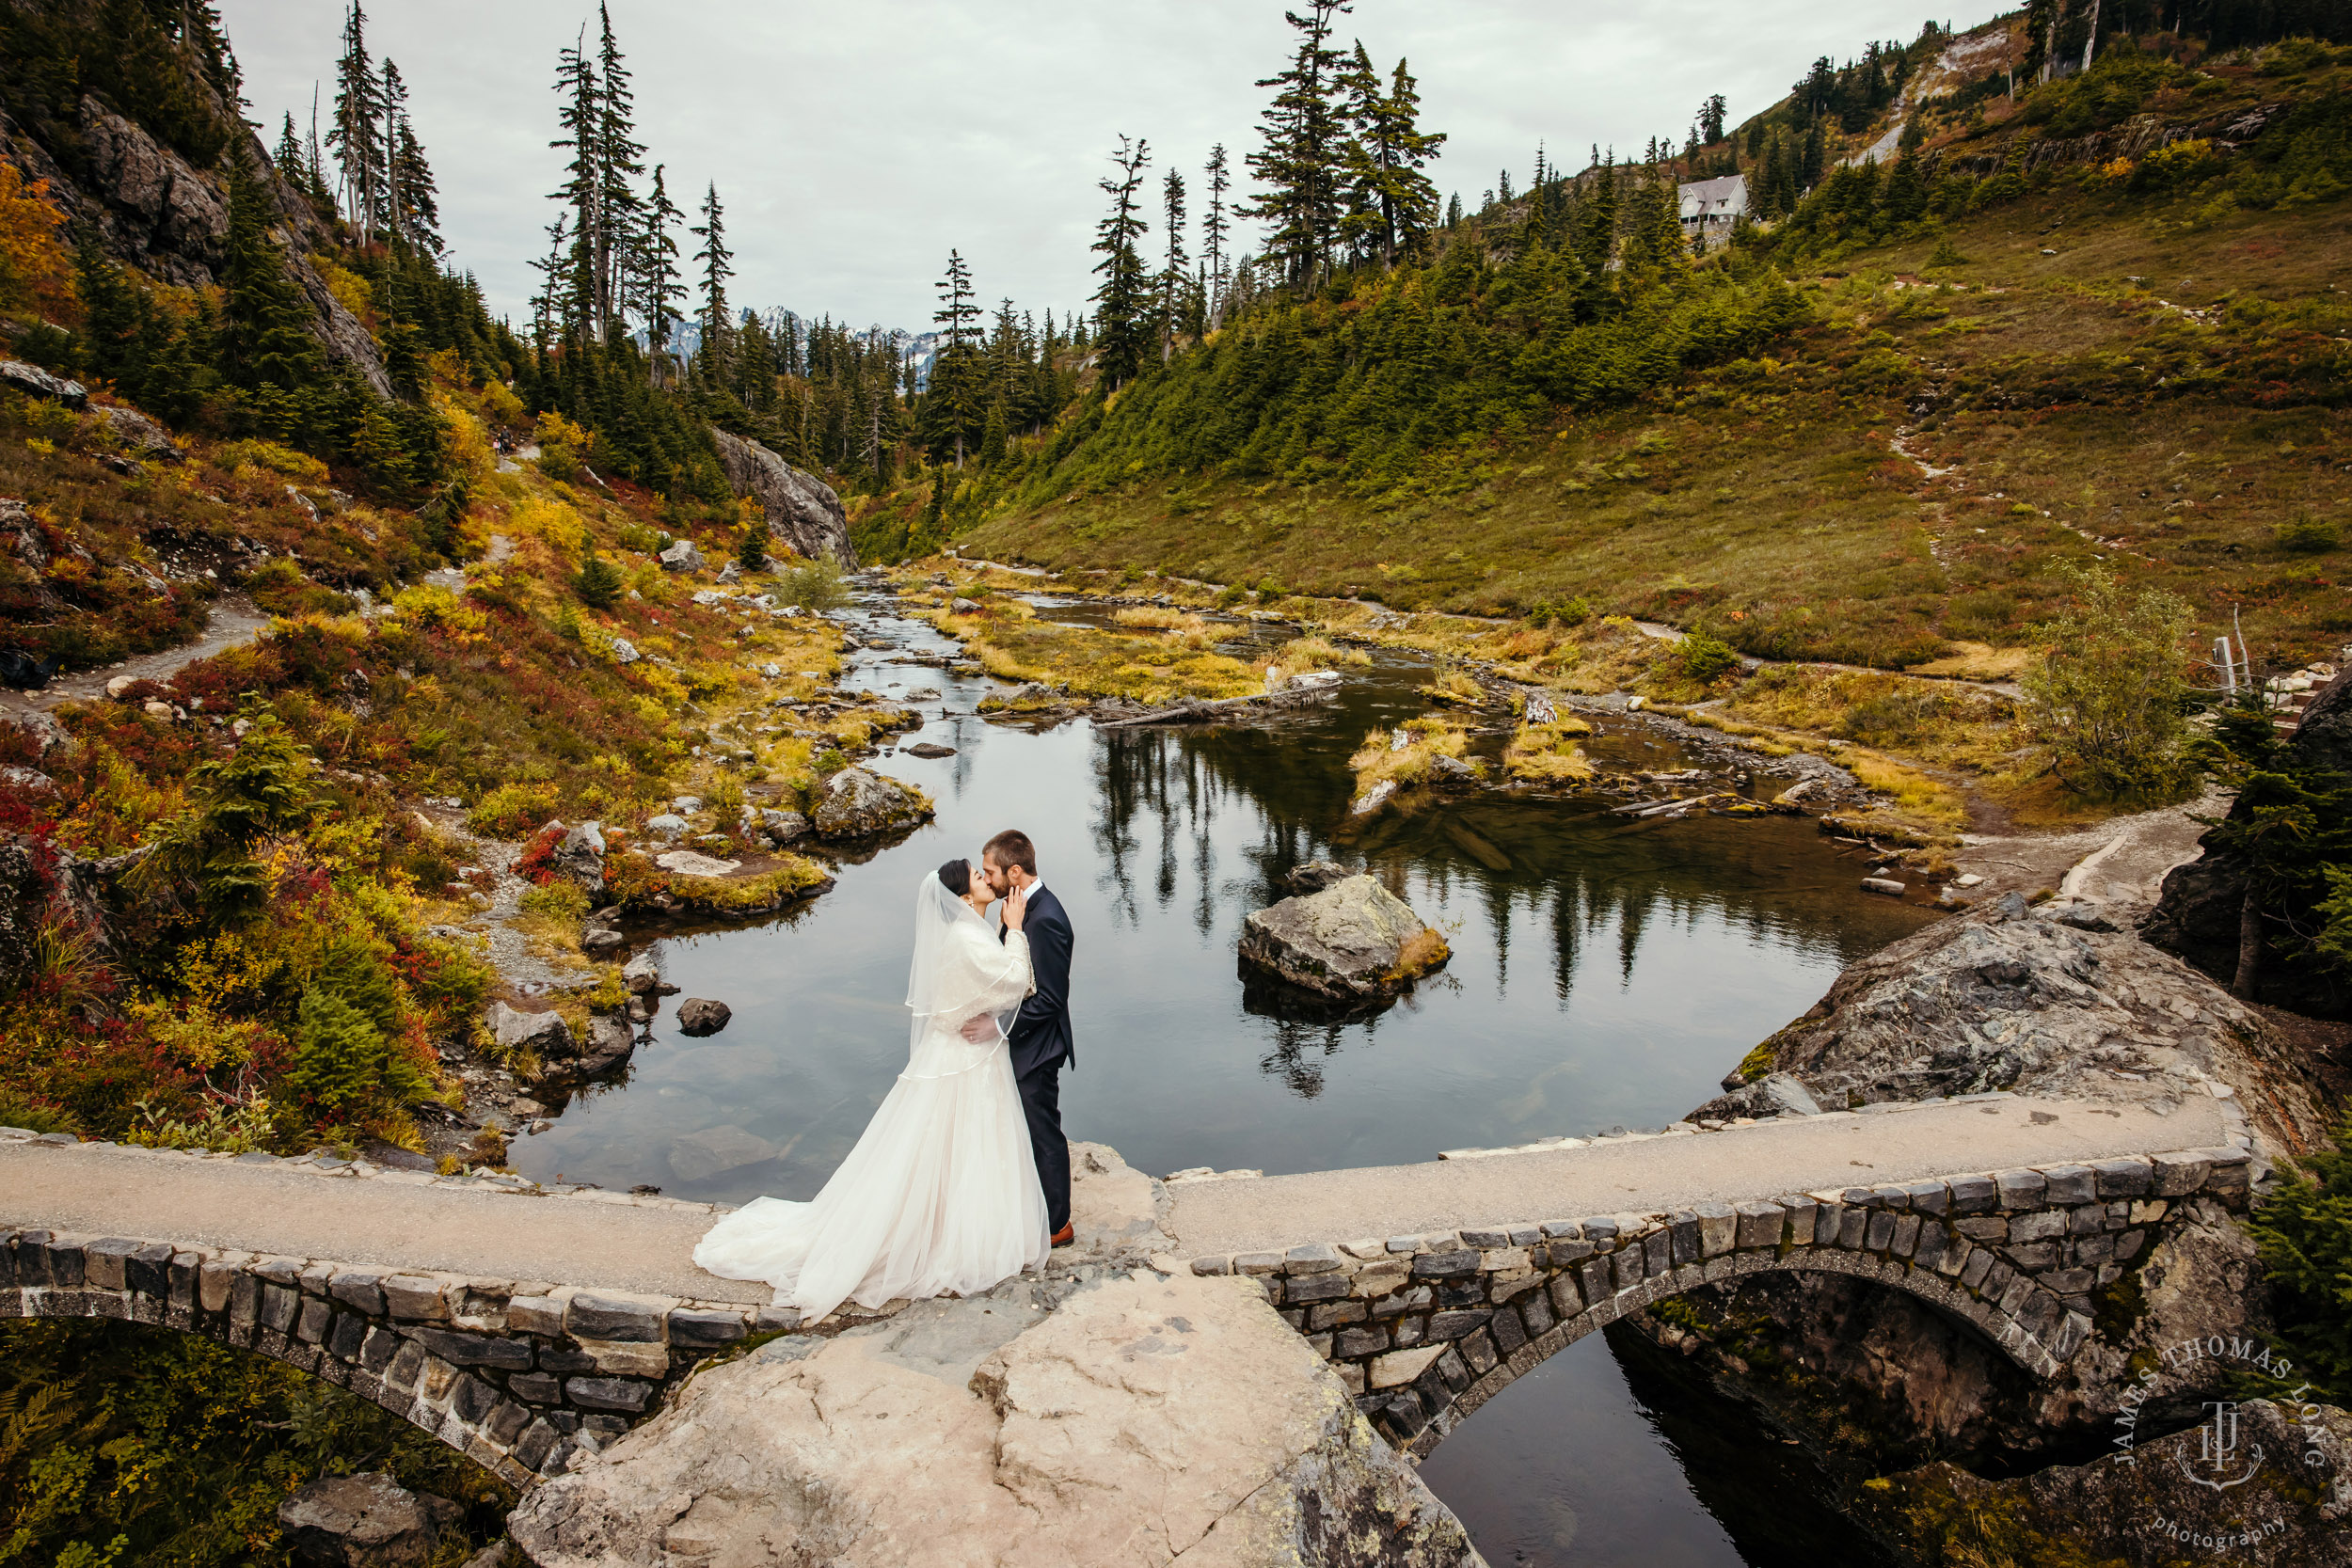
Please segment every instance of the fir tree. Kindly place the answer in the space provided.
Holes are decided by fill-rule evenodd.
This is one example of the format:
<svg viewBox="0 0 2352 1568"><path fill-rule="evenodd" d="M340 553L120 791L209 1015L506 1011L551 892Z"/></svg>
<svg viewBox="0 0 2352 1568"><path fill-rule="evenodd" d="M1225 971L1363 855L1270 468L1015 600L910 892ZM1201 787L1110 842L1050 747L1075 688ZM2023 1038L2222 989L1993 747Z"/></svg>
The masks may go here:
<svg viewBox="0 0 2352 1568"><path fill-rule="evenodd" d="M559 329L566 336L591 330L596 305L596 249L599 235L598 206L601 185L596 158L596 139L602 118L600 84L595 67L579 42L561 51L554 90L563 98L558 121L563 134L548 146L570 152L564 185L550 198L567 205L572 244L564 288L555 293Z"/></svg>
<svg viewBox="0 0 2352 1568"><path fill-rule="evenodd" d="M643 206L631 182L644 171L641 159L646 148L634 140L633 100L629 72L614 38L608 6L600 4L599 76L595 142L596 190L596 227L593 261L596 278L597 323L600 332L609 337L620 314L625 265Z"/></svg>
<svg viewBox="0 0 2352 1568"><path fill-rule="evenodd" d="M985 396L981 357L972 341L979 309L975 301L969 267L957 250L951 250L947 272L937 286L942 304L932 320L943 326L945 341L934 363L927 401L935 450L952 449L957 468L962 468L970 438L981 421Z"/></svg>
<svg viewBox="0 0 2352 1568"><path fill-rule="evenodd" d="M681 319L675 308L686 296L686 288L677 267L678 246L671 232L685 214L672 203L666 192L665 166L656 165L651 191L644 203L644 226L638 239L636 266L640 281L637 308L646 323L650 380L660 386L665 376L673 324Z"/></svg>
<svg viewBox="0 0 2352 1568"><path fill-rule="evenodd" d="M1097 239L1090 248L1104 258L1092 270L1104 279L1094 293L1101 373L1105 388L1116 388L1140 372L1149 341L1146 269L1136 242L1149 229L1141 215L1140 190L1149 157L1148 141L1121 136L1120 149L1111 158L1119 173L1099 182L1099 188L1111 198L1111 210L1097 225Z"/></svg>
<svg viewBox="0 0 2352 1568"><path fill-rule="evenodd" d="M703 308L699 312L703 338L697 369L703 372L707 386L724 383L728 347L726 340L731 325L726 294L726 280L733 276L732 253L725 244L723 208L713 182L709 183L701 212L705 221L689 231L705 243L692 259L702 265Z"/></svg>
<svg viewBox="0 0 2352 1568"><path fill-rule="evenodd" d="M581 601L594 609L606 609L617 601L626 585L626 579L616 566L599 552L591 549L574 581L575 590Z"/></svg>
<svg viewBox="0 0 2352 1568"><path fill-rule="evenodd" d="M1186 186L1180 173L1170 168L1163 179L1163 211L1166 237L1164 264L1158 281L1158 316L1162 362L1172 356L1175 337L1181 324L1178 319L1180 299L1186 288L1189 261L1184 245Z"/></svg>
<svg viewBox="0 0 2352 1568"><path fill-rule="evenodd" d="M230 218L224 272L223 358L232 380L250 392L271 388L289 393L308 387L324 378L325 366L318 343L309 327L309 302L287 273L282 253L268 233L275 205L258 175L242 156L230 162Z"/></svg>
<svg viewBox="0 0 2352 1568"><path fill-rule="evenodd" d="M347 10L342 39L343 50L336 64L337 91L327 142L338 162L344 212L360 243L370 243L380 213L386 155L381 137L381 85L366 49L364 12L356 0Z"/></svg>
<svg viewBox="0 0 2352 1568"><path fill-rule="evenodd" d="M1434 184L1422 171L1447 138L1443 134L1423 133L1419 127L1419 89L1405 59L1400 58L1384 91L1359 41L1349 74L1349 116L1354 133L1350 144L1350 212L1346 223L1356 246L1392 267L1400 250L1413 248L1425 241L1438 221L1438 199ZM1540 152L1536 189L1542 186Z"/></svg>
<svg viewBox="0 0 2352 1568"><path fill-rule="evenodd" d="M1344 128L1337 98L1343 55L1329 46L1333 16L1352 10L1352 0L1308 0L1307 15L1285 11L1286 21L1301 35L1289 69L1256 85L1279 89L1262 117L1263 148L1246 160L1263 186L1251 207L1238 210L1238 215L1260 218L1268 224L1267 253L1295 287L1312 287L1335 255L1343 210L1343 174Z"/></svg>
<svg viewBox="0 0 2352 1568"><path fill-rule="evenodd" d="M1231 185L1227 150L1221 142L1215 146L1204 170L1209 198L1203 224L1203 261L1206 276L1207 310L1212 323L1221 321L1228 280L1225 246L1229 233L1226 197Z"/></svg>
<svg viewBox="0 0 2352 1568"><path fill-rule="evenodd" d="M301 142L297 136L292 117L290 111L284 115L279 138L271 161L279 176L297 189L307 191L312 182Z"/></svg>
<svg viewBox="0 0 2352 1568"><path fill-rule="evenodd" d="M1723 94L1712 94L1705 100L1698 114L1697 121L1702 140L1708 146L1720 142L1724 138L1727 103Z"/></svg>
<svg viewBox="0 0 2352 1568"><path fill-rule="evenodd" d="M389 171L389 228L394 243L415 248L428 255L438 255L443 247L438 231L437 197L436 182L422 148L405 113L399 114L391 130L391 160ZM387 78L392 77L391 62L387 62Z"/></svg>

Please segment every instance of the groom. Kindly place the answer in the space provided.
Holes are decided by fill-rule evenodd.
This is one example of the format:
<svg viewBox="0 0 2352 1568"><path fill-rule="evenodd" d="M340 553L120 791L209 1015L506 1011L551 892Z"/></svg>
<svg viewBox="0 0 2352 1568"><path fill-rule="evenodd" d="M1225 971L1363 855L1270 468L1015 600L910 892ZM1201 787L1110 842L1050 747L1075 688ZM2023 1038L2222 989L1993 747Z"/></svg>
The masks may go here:
<svg viewBox="0 0 2352 1568"><path fill-rule="evenodd" d="M1072 1243L1070 1160L1058 1112L1059 1074L1064 1063L1075 1064L1069 1007L1069 979L1073 936L1065 909L1037 876L1034 846L1025 833L1010 829L991 838L983 848L983 877L1000 898L1018 891L1027 895L1023 927L1029 942L1033 970L1033 991L1023 1003L1009 1031L1008 1041L1056 1247Z"/></svg>

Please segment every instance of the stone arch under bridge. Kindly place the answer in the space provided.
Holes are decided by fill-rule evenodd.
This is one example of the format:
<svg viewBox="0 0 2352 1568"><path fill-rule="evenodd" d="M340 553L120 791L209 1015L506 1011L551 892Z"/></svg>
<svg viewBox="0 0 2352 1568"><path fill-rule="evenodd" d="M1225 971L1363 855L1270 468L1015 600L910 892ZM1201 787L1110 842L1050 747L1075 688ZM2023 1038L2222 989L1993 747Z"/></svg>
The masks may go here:
<svg viewBox="0 0 2352 1568"><path fill-rule="evenodd" d="M40 1229L0 1229L0 1317L109 1319L191 1333L285 1363L389 1410L520 1489L565 1470L580 1449L600 1447L658 1412L665 1397L695 1364L757 1333L794 1326L797 1317L774 1309L506 1282L110 1237L86 1238Z"/></svg>
<svg viewBox="0 0 2352 1568"><path fill-rule="evenodd" d="M1257 1276L1279 1311L1330 1362L1376 1429L1400 1449L1421 1459L1486 1401L1566 1346L1613 1322L1683 1291L1766 1272L1841 1273L1906 1292L1977 1330L2032 1375L2056 1379L2093 1333L2091 1293L2137 1265L2190 1199L2202 1196L2242 1212L2249 1198L2250 1156L2244 1148L2229 1147L2026 1168L1734 1203L1706 1203L1666 1213L1535 1223L1193 1258L1195 1274Z"/></svg>

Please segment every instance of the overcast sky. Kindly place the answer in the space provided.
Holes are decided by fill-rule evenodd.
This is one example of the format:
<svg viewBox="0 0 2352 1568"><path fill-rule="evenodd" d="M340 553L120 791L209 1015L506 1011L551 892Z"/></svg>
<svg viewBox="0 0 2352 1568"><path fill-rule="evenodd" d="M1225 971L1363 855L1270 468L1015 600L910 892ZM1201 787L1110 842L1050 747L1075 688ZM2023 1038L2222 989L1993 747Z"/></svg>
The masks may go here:
<svg viewBox="0 0 2352 1568"><path fill-rule="evenodd" d="M612 0L615 32L635 73L640 132L683 209L715 180L737 256L736 302L923 331L950 245L969 259L981 297L1062 310L1085 303L1105 155L1122 134L1149 138L1157 174L1174 166L1202 202L1198 171L1216 142L1226 143L1240 180L1266 93L1253 83L1279 69L1291 45L1281 0L872 0L848 5L798 0ZM1870 38L1912 40L1929 14L1912 0L1362 0L1339 24L1343 40L1360 37L1384 73L1405 55L1422 90L1423 126L1450 135L1433 177L1472 205L1505 166L1523 187L1539 140L1575 167L1594 142L1637 152L1650 135L1681 137L1707 93L1724 93L1734 123L1778 99L1819 54L1847 59ZM436 172L452 262L482 278L494 312L523 319L564 156L553 150L555 55L596 13L580 0L377 0L368 8L372 50L395 58L411 90L411 116ZM269 146L285 111L308 128L314 82L328 113L342 0L218 0ZM1935 18L1971 26L1993 9Z"/></svg>

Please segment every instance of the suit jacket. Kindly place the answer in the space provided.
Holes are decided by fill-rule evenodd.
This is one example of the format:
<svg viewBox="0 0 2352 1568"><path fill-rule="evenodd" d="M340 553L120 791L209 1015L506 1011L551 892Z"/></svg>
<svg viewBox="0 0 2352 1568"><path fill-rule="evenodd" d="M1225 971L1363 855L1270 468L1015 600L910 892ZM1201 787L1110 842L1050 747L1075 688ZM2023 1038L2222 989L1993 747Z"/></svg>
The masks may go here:
<svg viewBox="0 0 2352 1568"><path fill-rule="evenodd" d="M1050 888L1040 888L1031 895L1023 927L1029 944L1033 969L1033 993L1024 1000L1008 1033L1008 1043L1016 1077L1065 1060L1074 1067L1074 1047L1068 1006L1070 968L1074 939L1067 913Z"/></svg>

